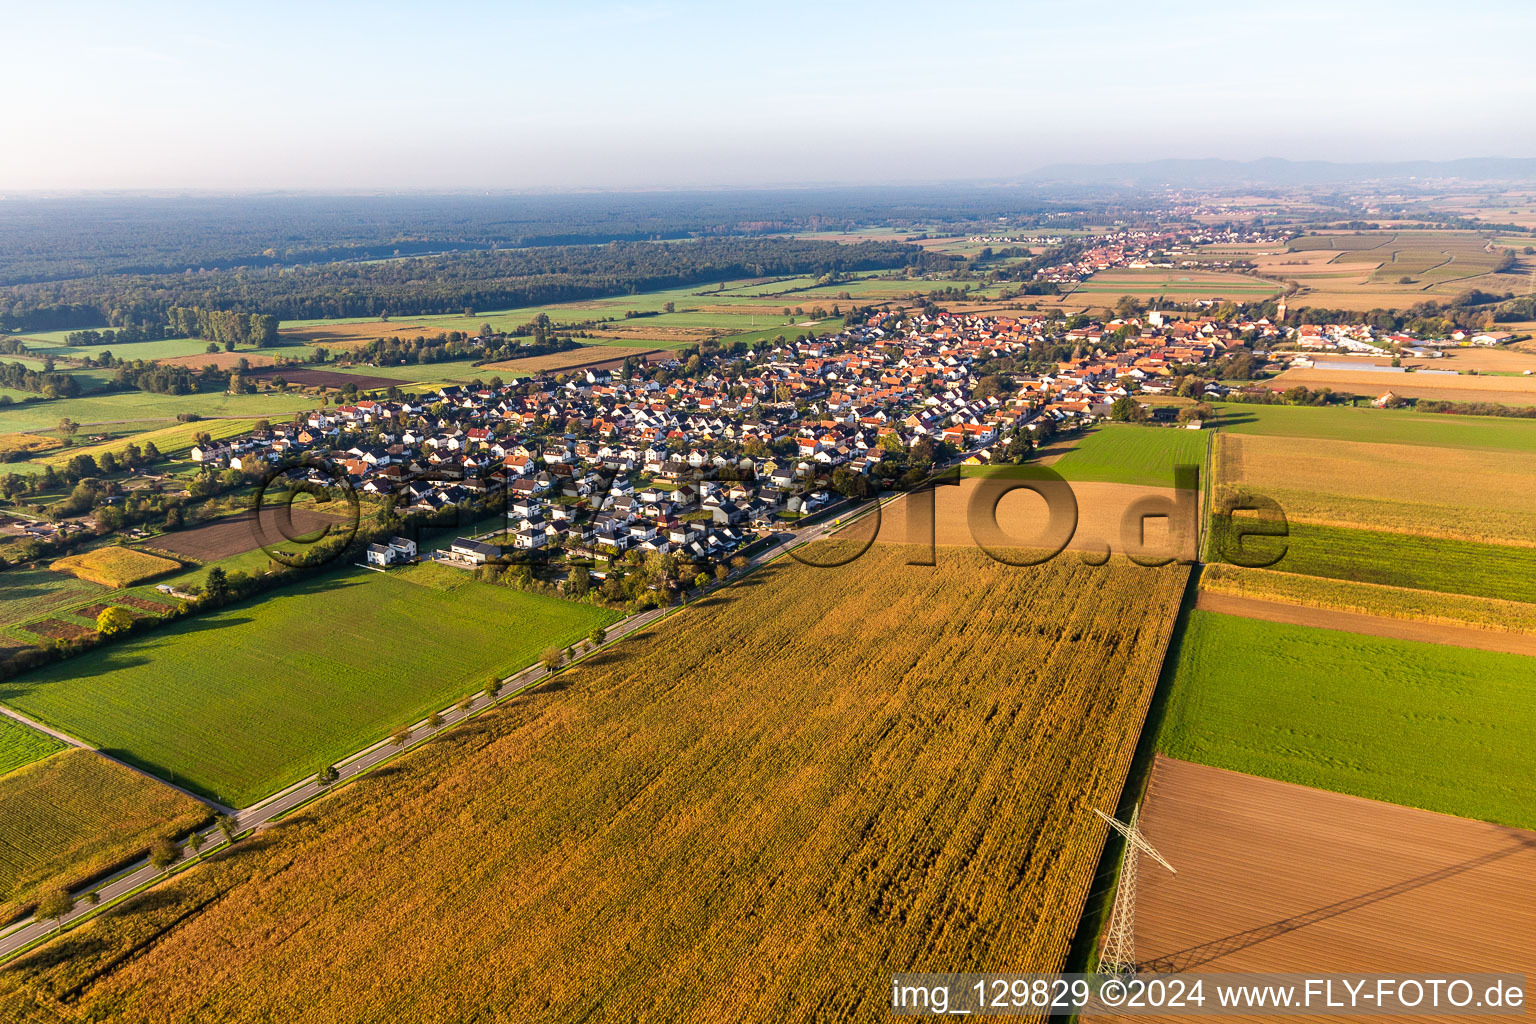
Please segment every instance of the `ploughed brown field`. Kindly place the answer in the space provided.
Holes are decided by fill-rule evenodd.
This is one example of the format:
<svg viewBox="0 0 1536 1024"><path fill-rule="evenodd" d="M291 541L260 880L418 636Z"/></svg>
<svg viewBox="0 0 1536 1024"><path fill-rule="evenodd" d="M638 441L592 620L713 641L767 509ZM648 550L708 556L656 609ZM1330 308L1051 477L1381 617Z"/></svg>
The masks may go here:
<svg viewBox="0 0 1536 1024"><path fill-rule="evenodd" d="M333 388L343 388L350 384L361 390L381 388L402 383L398 379L379 376L303 367L288 366L263 368L248 375L253 378L269 378L280 375L286 383L303 387L318 386ZM430 371L430 364L423 364L423 372Z"/></svg>
<svg viewBox="0 0 1536 1024"><path fill-rule="evenodd" d="M290 539L310 536L330 525L344 531L349 526L345 517L314 510L296 502L289 510L278 506L262 508L259 519L256 512L249 511L226 517L207 524L166 534L151 540L145 546L158 551L207 562L250 551L263 546L280 548Z"/></svg>
<svg viewBox="0 0 1536 1024"><path fill-rule="evenodd" d="M1433 813L1158 757L1139 823L1148 839L1179 873L1174 877L1148 858L1140 861L1135 953L1143 971L1421 974L1439 978L1453 972L1532 972L1531 938L1536 935L1536 899L1532 898L1531 879L1536 876L1536 832Z"/></svg>
<svg viewBox="0 0 1536 1024"><path fill-rule="evenodd" d="M1091 812L1117 803L1189 570L1085 566L1070 557L1028 570L999 564L974 551L947 549L933 567L907 566L908 550L882 544L837 570L780 561L462 726L0 972L0 1019L28 1021L439 1021L887 1021L891 973L900 970L1059 969L1101 853L1106 828Z"/></svg>

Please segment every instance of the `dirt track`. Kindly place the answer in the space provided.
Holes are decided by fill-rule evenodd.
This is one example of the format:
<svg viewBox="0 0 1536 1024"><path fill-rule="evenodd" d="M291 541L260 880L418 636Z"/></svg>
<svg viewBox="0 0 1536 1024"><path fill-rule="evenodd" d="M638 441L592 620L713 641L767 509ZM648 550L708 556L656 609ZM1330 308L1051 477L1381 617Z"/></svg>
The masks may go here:
<svg viewBox="0 0 1536 1024"><path fill-rule="evenodd" d="M1195 607L1203 610L1274 622L1316 627L1382 637L1425 642L1499 652L1536 656L1536 636L1532 635L1379 616L1355 612L1323 609L1201 590Z"/></svg>
<svg viewBox="0 0 1536 1024"><path fill-rule="evenodd" d="M1536 935L1536 903L1530 883L1536 872L1536 833L1367 800L1158 757L1140 822L1148 839L1179 873L1174 877L1148 858L1140 861L1135 953L1144 970L1373 973L1532 972L1531 938Z"/></svg>

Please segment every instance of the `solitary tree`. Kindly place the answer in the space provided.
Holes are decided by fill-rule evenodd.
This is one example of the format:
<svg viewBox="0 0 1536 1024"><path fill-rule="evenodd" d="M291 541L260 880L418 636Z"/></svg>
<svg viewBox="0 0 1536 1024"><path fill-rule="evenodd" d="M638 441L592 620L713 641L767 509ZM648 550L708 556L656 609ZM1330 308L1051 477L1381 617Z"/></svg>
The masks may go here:
<svg viewBox="0 0 1536 1024"><path fill-rule="evenodd" d="M552 647L546 647L541 656L541 661L546 670L553 671L559 668L563 660L563 654L558 648Z"/></svg>
<svg viewBox="0 0 1536 1024"><path fill-rule="evenodd" d="M128 630L133 625L134 617L127 609L117 606L109 606L101 611L97 618L97 631L103 636L110 636Z"/></svg>
<svg viewBox="0 0 1536 1024"><path fill-rule="evenodd" d="M180 850L174 842L168 839L162 839L154 841L150 848L149 858L152 865L158 870L164 871L180 857Z"/></svg>
<svg viewBox="0 0 1536 1024"><path fill-rule="evenodd" d="M488 679L484 688L484 694L488 699L493 700L498 696L502 688L501 680L493 676Z"/></svg>
<svg viewBox="0 0 1536 1024"><path fill-rule="evenodd" d="M75 907L75 901L71 894L64 888L60 887L47 892L38 901L35 913L37 917L47 920L52 920L57 925L62 923L62 918L68 915Z"/></svg>
<svg viewBox="0 0 1536 1024"><path fill-rule="evenodd" d="M227 814L218 814L215 819L215 824L228 842L233 843L238 833L238 825L237 820L234 816Z"/></svg>
<svg viewBox="0 0 1536 1024"><path fill-rule="evenodd" d="M457 707L462 714L468 714L473 705L473 696L466 696L458 702Z"/></svg>
<svg viewBox="0 0 1536 1024"><path fill-rule="evenodd" d="M327 764L318 771L316 777L316 781L319 786L323 788L327 787L336 782L340 776L335 766Z"/></svg>
<svg viewBox="0 0 1536 1024"><path fill-rule="evenodd" d="M395 730L390 737L392 743L397 746L404 746L410 739L413 733L412 727L407 726L402 726Z"/></svg>
<svg viewBox="0 0 1536 1024"><path fill-rule="evenodd" d="M593 629L588 635L588 639L595 645L601 645L606 642L607 636L606 629L600 626Z"/></svg>
<svg viewBox="0 0 1536 1024"><path fill-rule="evenodd" d="M187 843L187 847L195 854L199 851L204 844L205 840L201 832L193 832L188 838Z"/></svg>
<svg viewBox="0 0 1536 1024"><path fill-rule="evenodd" d="M441 727L444 721L442 716L439 712L434 712L427 718L427 727L434 729Z"/></svg>

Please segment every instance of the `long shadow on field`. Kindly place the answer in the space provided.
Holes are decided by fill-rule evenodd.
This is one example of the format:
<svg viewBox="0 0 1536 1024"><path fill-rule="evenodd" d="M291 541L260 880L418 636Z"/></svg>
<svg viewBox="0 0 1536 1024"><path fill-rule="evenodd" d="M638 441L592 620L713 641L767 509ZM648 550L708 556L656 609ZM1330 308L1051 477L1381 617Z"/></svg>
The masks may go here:
<svg viewBox="0 0 1536 1024"><path fill-rule="evenodd" d="M1297 915L1139 963L1138 971L1169 973L1188 971L1233 953L1309 926L1412 891L1429 886L1515 854L1536 850L1536 837L1515 829L1501 829L1514 841L1509 847L1495 851Z"/></svg>

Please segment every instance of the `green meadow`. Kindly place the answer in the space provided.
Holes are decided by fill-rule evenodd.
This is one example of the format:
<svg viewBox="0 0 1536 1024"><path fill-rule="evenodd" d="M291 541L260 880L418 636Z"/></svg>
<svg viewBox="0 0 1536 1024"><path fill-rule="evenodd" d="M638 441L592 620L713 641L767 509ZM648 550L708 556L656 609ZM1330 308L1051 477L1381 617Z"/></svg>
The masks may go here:
<svg viewBox="0 0 1536 1024"><path fill-rule="evenodd" d="M1408 410L1387 410L1364 407L1326 406L1273 406L1220 402L1218 426L1225 431L1242 434L1275 435L1326 440L1341 440L1536 453L1536 420L1421 413Z"/></svg>
<svg viewBox="0 0 1536 1024"><path fill-rule="evenodd" d="M1159 738L1159 750L1170 756L1249 774L1524 828L1536 828L1536 772L1531 771L1531 752L1536 743L1536 660L1527 657L1268 622L1193 610L1168 656L1176 667Z"/></svg>
<svg viewBox="0 0 1536 1024"><path fill-rule="evenodd" d="M1209 432L1172 427L1159 427L1124 424L1109 424L1087 433L1051 467L1068 480L1101 481L1167 487L1174 486L1174 466L1194 465L1205 473Z"/></svg>
<svg viewBox="0 0 1536 1024"><path fill-rule="evenodd" d="M179 413L191 413L210 418L234 417L281 418L315 406L317 401L310 395L264 392L259 394L235 395L218 392L183 395L165 395L135 390L101 395L86 394L78 397L0 406L0 433L53 430L64 417L82 425L131 423L162 424L174 420Z"/></svg>
<svg viewBox="0 0 1536 1024"><path fill-rule="evenodd" d="M176 623L1 683L2 702L151 772L233 806L247 805L337 758L384 738L395 727L413 721L482 686L488 675L507 675L534 662L545 647L569 645L618 616L602 608L470 581L451 589L416 585L405 579L351 568L322 574L246 602Z"/></svg>

